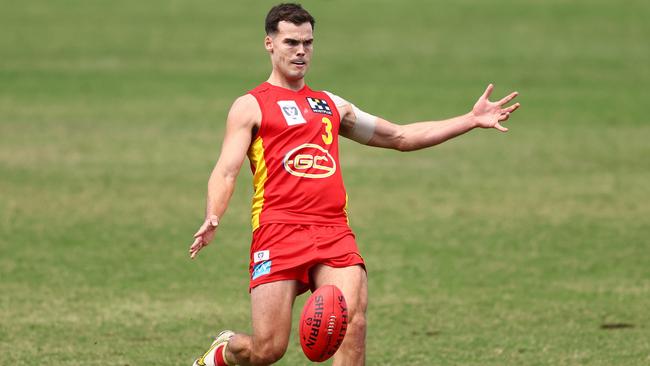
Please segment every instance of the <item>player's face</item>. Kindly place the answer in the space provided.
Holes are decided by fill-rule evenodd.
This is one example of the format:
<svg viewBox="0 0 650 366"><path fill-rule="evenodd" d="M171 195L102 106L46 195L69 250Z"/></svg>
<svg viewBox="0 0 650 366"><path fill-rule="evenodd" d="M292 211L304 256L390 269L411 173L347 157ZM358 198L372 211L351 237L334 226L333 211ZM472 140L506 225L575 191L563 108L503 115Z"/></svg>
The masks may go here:
<svg viewBox="0 0 650 366"><path fill-rule="evenodd" d="M309 67L313 49L313 31L310 23L308 22L298 25L285 21L278 22L278 33L265 37L265 46L270 54L274 70L278 72L289 80L298 80L304 77Z"/></svg>

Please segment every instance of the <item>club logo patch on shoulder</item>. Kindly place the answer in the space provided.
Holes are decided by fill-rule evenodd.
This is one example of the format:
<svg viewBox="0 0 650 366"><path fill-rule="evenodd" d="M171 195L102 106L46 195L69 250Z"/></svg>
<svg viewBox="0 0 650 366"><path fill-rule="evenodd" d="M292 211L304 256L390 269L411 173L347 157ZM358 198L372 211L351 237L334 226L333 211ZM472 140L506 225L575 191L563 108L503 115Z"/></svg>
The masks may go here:
<svg viewBox="0 0 650 366"><path fill-rule="evenodd" d="M306 121L301 113L296 101L292 100L286 101L277 101L277 102L286 121L289 126L306 123Z"/></svg>
<svg viewBox="0 0 650 366"><path fill-rule="evenodd" d="M308 97L306 98L310 106L311 110L315 113L319 113L323 114L332 115L332 111L326 100Z"/></svg>

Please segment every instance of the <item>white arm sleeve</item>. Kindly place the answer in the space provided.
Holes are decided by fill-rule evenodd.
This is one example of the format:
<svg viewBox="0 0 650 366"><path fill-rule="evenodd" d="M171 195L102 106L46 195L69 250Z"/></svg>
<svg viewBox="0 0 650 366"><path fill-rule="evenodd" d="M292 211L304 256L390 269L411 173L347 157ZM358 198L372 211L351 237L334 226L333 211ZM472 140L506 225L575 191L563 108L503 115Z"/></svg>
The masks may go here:
<svg viewBox="0 0 650 366"><path fill-rule="evenodd" d="M353 104L338 96L325 90L326 94L331 98L340 114L340 107L350 104L356 117L354 125L350 133L350 138L362 144L367 144L374 135L377 117L363 111L358 108Z"/></svg>

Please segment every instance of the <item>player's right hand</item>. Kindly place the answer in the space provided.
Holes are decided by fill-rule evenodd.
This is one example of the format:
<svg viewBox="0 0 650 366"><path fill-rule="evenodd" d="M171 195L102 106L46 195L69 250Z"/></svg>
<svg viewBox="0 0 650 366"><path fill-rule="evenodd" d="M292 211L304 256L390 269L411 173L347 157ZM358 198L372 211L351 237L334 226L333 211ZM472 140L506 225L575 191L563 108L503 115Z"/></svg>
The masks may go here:
<svg viewBox="0 0 650 366"><path fill-rule="evenodd" d="M219 220L218 216L214 215L210 215L204 222L199 229L194 235L195 240L190 247L189 252L191 259L194 259L200 250L205 246L207 246L214 237L217 225L218 227Z"/></svg>

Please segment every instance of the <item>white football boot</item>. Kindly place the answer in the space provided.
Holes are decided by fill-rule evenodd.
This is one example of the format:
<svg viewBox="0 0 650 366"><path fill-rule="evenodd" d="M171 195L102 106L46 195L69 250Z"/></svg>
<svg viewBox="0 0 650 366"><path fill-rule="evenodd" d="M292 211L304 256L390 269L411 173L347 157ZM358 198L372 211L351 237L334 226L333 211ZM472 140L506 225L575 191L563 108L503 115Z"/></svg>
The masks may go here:
<svg viewBox="0 0 650 366"><path fill-rule="evenodd" d="M193 366L215 366L214 359L214 354L217 348L222 345L227 343L230 339L235 333L229 330L225 330L220 333L212 343L208 350L203 356L199 358L194 361ZM225 347L223 349L225 352Z"/></svg>

